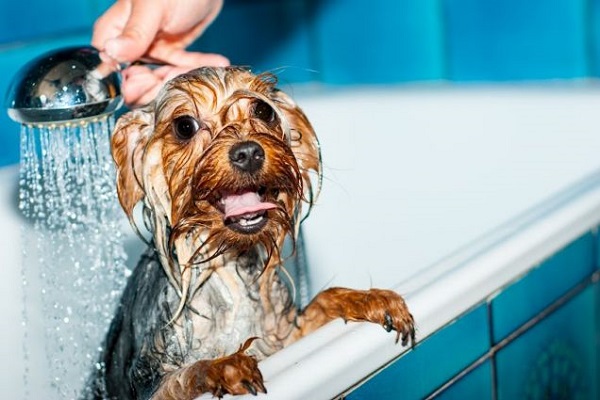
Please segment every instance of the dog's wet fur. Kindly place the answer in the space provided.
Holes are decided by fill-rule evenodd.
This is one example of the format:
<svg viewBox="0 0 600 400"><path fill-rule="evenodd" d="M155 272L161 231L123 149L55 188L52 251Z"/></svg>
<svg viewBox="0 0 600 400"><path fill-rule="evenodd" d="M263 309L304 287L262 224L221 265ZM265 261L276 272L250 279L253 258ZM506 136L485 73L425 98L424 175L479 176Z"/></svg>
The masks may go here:
<svg viewBox="0 0 600 400"><path fill-rule="evenodd" d="M270 74L255 75L242 68L201 68L175 78L165 85L155 101L147 107L129 112L119 119L112 140L112 149L117 169L117 188L121 205L135 227L134 208L141 207L145 226L153 235L150 245L130 277L103 346L103 353L91 380L87 398L118 399L191 399L203 393L217 395L267 392L257 362L336 318L352 321L368 321L382 325L388 331L395 330L404 345L414 340L414 321L401 296L391 290L330 288L321 292L302 310L293 304L294 289L284 277L282 247L286 237L296 238L301 220L315 201L320 186L321 164L318 142L310 122L289 96L276 88L276 79Z"/></svg>

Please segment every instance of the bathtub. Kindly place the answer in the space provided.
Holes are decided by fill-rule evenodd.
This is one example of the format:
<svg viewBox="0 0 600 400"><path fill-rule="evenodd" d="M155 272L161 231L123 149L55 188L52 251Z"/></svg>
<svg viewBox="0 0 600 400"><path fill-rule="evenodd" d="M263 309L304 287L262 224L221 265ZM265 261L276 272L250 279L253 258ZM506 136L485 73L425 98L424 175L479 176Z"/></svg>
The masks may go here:
<svg viewBox="0 0 600 400"><path fill-rule="evenodd" d="M541 86L410 86L383 88L330 89L303 87L290 90L313 123L321 141L324 164L323 193L303 227L312 295L329 286L393 288L404 295L417 323L417 346L412 350L395 343L393 335L374 325L335 321L260 363L269 393L258 397L277 399L384 398L519 398L564 381L569 393L597 398L598 358L598 240L596 228L600 223L600 93L593 83L558 83ZM0 247L3 269L1 315L4 334L0 349L3 361L0 374L1 388L13 398L22 398L24 390L21 318L20 237L16 203L17 167L0 169L0 219L4 226ZM126 240L132 261L141 248L132 236Z"/></svg>

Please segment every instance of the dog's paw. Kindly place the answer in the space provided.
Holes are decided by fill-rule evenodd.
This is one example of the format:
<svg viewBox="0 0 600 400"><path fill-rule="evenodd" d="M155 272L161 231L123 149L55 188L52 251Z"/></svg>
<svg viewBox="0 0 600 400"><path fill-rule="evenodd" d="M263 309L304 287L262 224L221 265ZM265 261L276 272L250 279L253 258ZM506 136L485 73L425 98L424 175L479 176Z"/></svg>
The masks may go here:
<svg viewBox="0 0 600 400"><path fill-rule="evenodd" d="M397 331L396 342L402 339L402 344L406 345L410 342L414 347L415 339L415 325L413 317L409 311L402 297L394 291L381 289L357 290L338 287L333 287L320 292L302 312L295 322L299 327L298 331L304 335L336 318L341 318L345 321L368 322L379 324L389 331Z"/></svg>
<svg viewBox="0 0 600 400"><path fill-rule="evenodd" d="M236 353L225 357L210 361L203 372L204 374L205 391L213 394L213 396L220 398L227 394L237 395L246 394L251 394L255 395L259 392L266 393L262 375L259 369L257 360L253 357L245 354L245 350L249 347L253 339L249 339Z"/></svg>
<svg viewBox="0 0 600 400"><path fill-rule="evenodd" d="M397 332L396 343L402 338L402 345L406 346L410 342L414 346L415 338L415 326L413 317L401 296L395 292L389 290L377 289L371 289L366 291L365 308L367 318L370 322L377 323L383 326L386 331L390 332L393 330Z"/></svg>

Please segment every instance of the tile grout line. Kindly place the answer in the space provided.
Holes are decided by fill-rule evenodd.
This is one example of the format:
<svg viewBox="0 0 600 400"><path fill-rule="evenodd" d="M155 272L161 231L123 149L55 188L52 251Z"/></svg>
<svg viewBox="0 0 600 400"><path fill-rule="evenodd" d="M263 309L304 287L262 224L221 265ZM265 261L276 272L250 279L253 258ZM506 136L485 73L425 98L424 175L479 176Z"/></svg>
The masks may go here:
<svg viewBox="0 0 600 400"><path fill-rule="evenodd" d="M491 377L491 396L492 400L496 400L498 396L497 390L498 388L498 380L496 360L495 353L490 355ZM490 348L491 350L494 346L494 334L493 311L491 297L486 300L488 313L489 340Z"/></svg>
<svg viewBox="0 0 600 400"><path fill-rule="evenodd" d="M524 323L510 334L491 347L487 352L447 381L433 392L424 398L432 399L440 395L447 389L481 365L486 361L490 359L492 371L492 399L497 400L497 377L495 365L496 354L516 339L524 334L544 319L552 314L579 294L589 287L600 281L600 270L596 270L585 278L532 318ZM488 301L488 319L491 327L491 303ZM490 341L493 341L493 334L490 329Z"/></svg>

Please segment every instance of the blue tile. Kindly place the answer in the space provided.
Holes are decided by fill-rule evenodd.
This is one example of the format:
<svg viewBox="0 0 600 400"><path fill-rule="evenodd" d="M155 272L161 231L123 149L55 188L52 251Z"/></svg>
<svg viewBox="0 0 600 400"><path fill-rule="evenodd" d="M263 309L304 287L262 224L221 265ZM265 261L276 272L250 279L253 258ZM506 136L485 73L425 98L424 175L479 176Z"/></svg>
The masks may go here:
<svg viewBox="0 0 600 400"><path fill-rule="evenodd" d="M598 399L598 372L596 318L598 311L595 305L595 287L589 287L562 307L497 353L497 369L498 399L592 399Z"/></svg>
<svg viewBox="0 0 600 400"><path fill-rule="evenodd" d="M588 19L590 40L590 75L596 77L600 77L600 0L589 0L589 15Z"/></svg>
<svg viewBox="0 0 600 400"><path fill-rule="evenodd" d="M492 370L491 361L487 360L482 364L443 391L439 395L435 397L438 400L455 400L476 399L478 400L493 399Z"/></svg>
<svg viewBox="0 0 600 400"><path fill-rule="evenodd" d="M116 2L113 0L88 0L90 4L90 6L94 20L100 16L102 14Z"/></svg>
<svg viewBox="0 0 600 400"><path fill-rule="evenodd" d="M86 33L91 32L95 16L91 1L55 0L51 1L43 0L30 0L28 1L3 1L0 7L0 43L19 42L34 39L46 38L51 36L55 37L61 34L77 32Z"/></svg>
<svg viewBox="0 0 600 400"><path fill-rule="evenodd" d="M596 242L596 248L595 246L596 252L596 269L599 270L600 270L600 235L598 231L598 227L597 226L595 234Z"/></svg>
<svg viewBox="0 0 600 400"><path fill-rule="evenodd" d="M444 77L444 66L441 11L438 0L384 0L367 3L361 0L323 0L312 2L314 18L313 23L315 46L322 81L334 84L356 84L389 83L412 81L437 80Z"/></svg>
<svg viewBox="0 0 600 400"><path fill-rule="evenodd" d="M437 332L423 342L414 350L401 357L347 396L348 400L371 399L391 399L402 398L403 400L420 399L434 391L489 350L489 333L486 306L478 307L448 326Z"/></svg>
<svg viewBox="0 0 600 400"><path fill-rule="evenodd" d="M0 112L0 129L3 133L0 136L0 167L20 162L19 161L19 146L20 126L15 122L10 120L6 112L6 103L5 99L9 84L17 72L21 67L32 59L48 51L63 47L75 45L83 45L89 43L90 38L88 34L87 35L71 36L60 39L15 47L0 51L0 75L7 78L0 81L0 94L2 97L2 109Z"/></svg>
<svg viewBox="0 0 600 400"><path fill-rule="evenodd" d="M189 49L196 51L221 53L229 58L232 64L250 66L255 72L275 72L281 82L302 82L314 80L314 65L311 55L308 25L308 9L304 0L288 0L290 1L244 2L226 4L218 18L208 29Z"/></svg>
<svg viewBox="0 0 600 400"><path fill-rule="evenodd" d="M520 280L504 290L492 300L491 306L492 312L493 338L495 343L503 339L517 328L530 319L593 272L595 268L595 237L590 233L575 241L533 270Z"/></svg>
<svg viewBox="0 0 600 400"><path fill-rule="evenodd" d="M588 74L586 2L582 0L444 0L447 25L447 41L449 70L451 79L468 81L477 80L487 81L522 80L583 77Z"/></svg>

